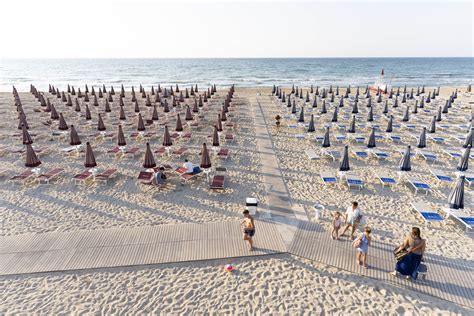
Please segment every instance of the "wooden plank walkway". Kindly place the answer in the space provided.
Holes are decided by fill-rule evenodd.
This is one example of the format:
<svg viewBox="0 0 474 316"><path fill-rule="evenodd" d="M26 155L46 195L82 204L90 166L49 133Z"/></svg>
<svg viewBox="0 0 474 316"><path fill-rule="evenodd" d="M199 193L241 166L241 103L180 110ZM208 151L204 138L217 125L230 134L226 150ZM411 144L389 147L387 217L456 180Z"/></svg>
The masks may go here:
<svg viewBox="0 0 474 316"><path fill-rule="evenodd" d="M425 256L428 272L426 280L410 281L400 277L393 277L387 273L393 271L395 262L392 251L395 246L374 240L369 250L369 270L357 265L355 258L355 250L347 237L340 241L332 240L329 233L319 224L305 221L300 222L293 241L288 251L299 256L384 282L389 284L423 293L474 309L474 274L474 265L472 261L449 259L429 254Z"/></svg>
<svg viewBox="0 0 474 316"><path fill-rule="evenodd" d="M255 238L255 251L249 252L246 244L242 239L241 229L238 221L199 224L185 224L165 225L125 229L111 229L87 231L61 232L55 232L39 234L25 234L0 238L0 275L6 275L71 270L138 265L240 257L263 255L285 252L286 248L284 243L274 224L264 221L256 221L257 232Z"/></svg>

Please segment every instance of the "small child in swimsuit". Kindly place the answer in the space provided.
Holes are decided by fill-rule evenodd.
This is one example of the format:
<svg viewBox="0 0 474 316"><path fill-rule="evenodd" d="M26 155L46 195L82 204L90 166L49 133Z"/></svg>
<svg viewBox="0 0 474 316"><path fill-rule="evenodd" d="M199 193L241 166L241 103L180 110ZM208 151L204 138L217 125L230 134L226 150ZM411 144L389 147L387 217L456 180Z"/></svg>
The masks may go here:
<svg viewBox="0 0 474 316"><path fill-rule="evenodd" d="M341 214L338 210L337 213L336 211L333 218L332 225L333 229L332 230L331 235L333 239L339 239L339 234L338 232L342 224Z"/></svg>

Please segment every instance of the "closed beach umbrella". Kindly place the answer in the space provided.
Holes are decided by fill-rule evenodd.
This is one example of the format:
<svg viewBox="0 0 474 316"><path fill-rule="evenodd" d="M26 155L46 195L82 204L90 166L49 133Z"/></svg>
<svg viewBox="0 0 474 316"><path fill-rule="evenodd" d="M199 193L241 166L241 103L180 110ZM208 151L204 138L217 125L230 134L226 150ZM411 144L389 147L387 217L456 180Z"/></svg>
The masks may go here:
<svg viewBox="0 0 474 316"><path fill-rule="evenodd" d="M166 147L172 146L172 141L170 136L169 131L167 126L165 126L164 134L163 139L162 145Z"/></svg>
<svg viewBox="0 0 474 316"><path fill-rule="evenodd" d="M330 134L329 127L326 127L326 131L324 137L323 144L322 142L322 147L326 148L329 147L330 147Z"/></svg>
<svg viewBox="0 0 474 316"><path fill-rule="evenodd" d="M180 114L178 112L177 117L176 126L175 131L180 132L184 131L183 130L183 128L182 123L180 118Z"/></svg>
<svg viewBox="0 0 474 316"><path fill-rule="evenodd" d="M430 133L435 133L436 131L436 116L433 116L431 121L429 130L427 131Z"/></svg>
<svg viewBox="0 0 474 316"><path fill-rule="evenodd" d="M314 116L315 115L311 115L311 117L308 127L308 132L310 133L315 132Z"/></svg>
<svg viewBox="0 0 474 316"><path fill-rule="evenodd" d="M106 98L105 107L105 112L110 113L111 111L110 105L108 100Z"/></svg>
<svg viewBox="0 0 474 316"><path fill-rule="evenodd" d="M102 119L101 114L99 114L98 117L98 131L105 131L106 129L105 125Z"/></svg>
<svg viewBox="0 0 474 316"><path fill-rule="evenodd" d="M156 167L156 163L152 152L149 143L146 143L146 148L144 160L143 167L146 168L152 168Z"/></svg>
<svg viewBox="0 0 474 316"><path fill-rule="evenodd" d="M218 118L216 124L217 127L219 132L223 131L222 125L221 116L222 115L218 114Z"/></svg>
<svg viewBox="0 0 474 316"><path fill-rule="evenodd" d="M192 112L195 113L199 113L199 109L196 98L195 100Z"/></svg>
<svg viewBox="0 0 474 316"><path fill-rule="evenodd" d="M317 107L317 98L315 97L313 101L312 107L315 108Z"/></svg>
<svg viewBox="0 0 474 316"><path fill-rule="evenodd" d="M393 116L390 116L390 117L387 124L386 132L390 133L393 132Z"/></svg>
<svg viewBox="0 0 474 316"><path fill-rule="evenodd" d="M367 120L368 122L372 122L373 120L373 107L370 107L367 115Z"/></svg>
<svg viewBox="0 0 474 316"><path fill-rule="evenodd" d="M296 103L293 99L292 109L291 107L291 112L292 114L296 114L297 110L296 107Z"/></svg>
<svg viewBox="0 0 474 316"><path fill-rule="evenodd" d="M204 169L207 169L212 167L211 162L208 150L205 142L203 144L201 152L201 160L200 167Z"/></svg>
<svg viewBox="0 0 474 316"><path fill-rule="evenodd" d="M353 114L357 114L358 112L358 105L356 100L353 105L352 112Z"/></svg>
<svg viewBox="0 0 474 316"><path fill-rule="evenodd" d="M139 101L135 100L135 104L134 111L135 113L139 113L140 111L139 107L138 102Z"/></svg>
<svg viewBox="0 0 474 316"><path fill-rule="evenodd" d="M18 129L22 129L23 127L23 126L27 129L29 129L29 126L27 122L26 115L22 112L20 112L19 115L19 120Z"/></svg>
<svg viewBox="0 0 474 316"><path fill-rule="evenodd" d="M304 121L304 109L302 106L301 108L299 117L298 122L303 123Z"/></svg>
<svg viewBox="0 0 474 316"><path fill-rule="evenodd" d="M54 105L52 103L51 108L50 118L53 120L58 120L59 118L59 116L56 110Z"/></svg>
<svg viewBox="0 0 474 316"><path fill-rule="evenodd" d="M462 175L458 177L455 183L453 188L448 197L448 202L449 208L454 209L464 209L464 187L465 177L466 176Z"/></svg>
<svg viewBox="0 0 474 316"><path fill-rule="evenodd" d="M27 144L26 147L26 159L25 166L31 168L33 168L38 166L42 163L41 162L38 158L31 144Z"/></svg>
<svg viewBox="0 0 474 316"><path fill-rule="evenodd" d="M59 124L58 129L61 130L68 130L68 126L64 118L62 113L60 113L59 116Z"/></svg>
<svg viewBox="0 0 474 316"><path fill-rule="evenodd" d="M289 96L287 102L287 107L290 108L292 106L291 97L292 96ZM293 103L294 105L294 102Z"/></svg>
<svg viewBox="0 0 474 316"><path fill-rule="evenodd" d="M398 97L396 97L393 105L393 108L397 108L398 106Z"/></svg>
<svg viewBox="0 0 474 316"><path fill-rule="evenodd" d="M225 109L223 108L221 112L221 121L227 121L227 117L225 113Z"/></svg>
<svg viewBox="0 0 474 316"><path fill-rule="evenodd" d="M164 105L164 107L163 112L166 113L170 112L169 106L167 100L165 100Z"/></svg>
<svg viewBox="0 0 474 316"><path fill-rule="evenodd" d="M352 115L351 122L350 120L348 131L346 132L351 133L355 133L356 131L356 116L354 115Z"/></svg>
<svg viewBox="0 0 474 316"><path fill-rule="evenodd" d="M92 150L92 148L89 142L87 142L86 145L86 157L85 164L84 164L86 168L92 168L97 166L94 154Z"/></svg>
<svg viewBox="0 0 474 316"><path fill-rule="evenodd" d="M320 113L323 114L327 113L326 104L325 100L324 99L321 107Z"/></svg>
<svg viewBox="0 0 474 316"><path fill-rule="evenodd" d="M383 114L387 114L388 112L388 101L387 99L384 103Z"/></svg>
<svg viewBox="0 0 474 316"><path fill-rule="evenodd" d="M193 120L193 116L192 114L189 106L186 107L186 111L185 120L187 121L191 121Z"/></svg>
<svg viewBox="0 0 474 316"><path fill-rule="evenodd" d="M140 113L138 116L137 131L145 131L146 129L145 130L145 125L142 117Z"/></svg>
<svg viewBox="0 0 474 316"><path fill-rule="evenodd" d="M75 125L71 125L70 134L70 140L69 144L72 146L76 146L81 144L82 143L76 130L74 126Z"/></svg>
<svg viewBox="0 0 474 316"><path fill-rule="evenodd" d="M81 112L81 110L79 102L77 98L75 100L75 112Z"/></svg>
<svg viewBox="0 0 474 316"><path fill-rule="evenodd" d="M343 107L344 105L344 98L340 98L339 103L339 107Z"/></svg>
<svg viewBox="0 0 474 316"><path fill-rule="evenodd" d="M44 112L50 112L51 110L51 104L49 98L47 98L47 104L45 110L44 108Z"/></svg>
<svg viewBox="0 0 474 316"><path fill-rule="evenodd" d="M446 100L446 102L442 110L442 113L447 114L448 112L448 104L449 100Z"/></svg>
<svg viewBox="0 0 474 316"><path fill-rule="evenodd" d="M375 136L375 129L376 128L372 127L370 135L368 140L367 147L370 148L374 148L376 147Z"/></svg>
<svg viewBox="0 0 474 316"><path fill-rule="evenodd" d="M417 99L414 105L413 104L413 108L412 112L413 114L417 114L418 112L418 101Z"/></svg>
<svg viewBox="0 0 474 316"><path fill-rule="evenodd" d="M349 171L350 169L349 162L348 145L345 145L342 157L340 164L339 172L340 171Z"/></svg>
<svg viewBox="0 0 474 316"><path fill-rule="evenodd" d="M122 127L120 124L118 127L117 144L119 146L126 146L126 142Z"/></svg>
<svg viewBox="0 0 474 316"><path fill-rule="evenodd" d="M409 107L407 106L405 110L404 115L402 119L403 122L408 122L409 120Z"/></svg>
<svg viewBox="0 0 474 316"><path fill-rule="evenodd" d="M88 106L88 104L86 104L85 117L86 120L90 120L92 119L90 110Z"/></svg>
<svg viewBox="0 0 474 316"><path fill-rule="evenodd" d="M152 119L153 121L157 121L159 120L158 111L156 105L156 103L153 107L155 108L153 108Z"/></svg>
<svg viewBox="0 0 474 316"><path fill-rule="evenodd" d="M219 146L219 139L217 127L218 126L214 126L213 139L212 146L217 147Z"/></svg>
<svg viewBox="0 0 474 316"><path fill-rule="evenodd" d="M471 147L473 146L474 136L474 128L471 128L470 132L466 135L463 145L463 148Z"/></svg>
<svg viewBox="0 0 474 316"><path fill-rule="evenodd" d="M457 170L461 171L465 171L468 170L468 164L470 156L471 149L471 145L464 150L464 152L462 156L461 156L457 166Z"/></svg>
<svg viewBox="0 0 474 316"><path fill-rule="evenodd" d="M126 120L126 117L125 112L123 106L120 106L119 120Z"/></svg>
<svg viewBox="0 0 474 316"><path fill-rule="evenodd" d="M419 137L417 145L418 148L425 148L426 146L426 127L423 127L422 131Z"/></svg>
<svg viewBox="0 0 474 316"><path fill-rule="evenodd" d="M411 171L411 149L410 145L408 145L401 159L399 166L401 171Z"/></svg>
<svg viewBox="0 0 474 316"><path fill-rule="evenodd" d="M442 108L440 107L439 106L436 118L436 122L437 120L438 122L442 121Z"/></svg>
<svg viewBox="0 0 474 316"><path fill-rule="evenodd" d="M23 144L25 145L32 144L33 142L29 133L25 126L26 125L22 125L22 132Z"/></svg>
<svg viewBox="0 0 474 316"><path fill-rule="evenodd" d="M334 107L334 110L333 115L331 121L332 122L337 122L338 120L338 107Z"/></svg>

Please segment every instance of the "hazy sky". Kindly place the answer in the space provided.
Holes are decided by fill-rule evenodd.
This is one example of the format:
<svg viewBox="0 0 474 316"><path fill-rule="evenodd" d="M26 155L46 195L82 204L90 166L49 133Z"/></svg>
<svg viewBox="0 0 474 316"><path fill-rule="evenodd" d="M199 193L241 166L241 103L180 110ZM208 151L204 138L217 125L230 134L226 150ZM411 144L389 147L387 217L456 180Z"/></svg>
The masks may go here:
<svg viewBox="0 0 474 316"><path fill-rule="evenodd" d="M85 0L81 1L29 0L2 1L0 3L0 34L2 41L0 57L39 57L43 58L108 57L295 57L446 56L473 56L473 2L429 1L416 2L402 1L299 1L172 1L137 1Z"/></svg>

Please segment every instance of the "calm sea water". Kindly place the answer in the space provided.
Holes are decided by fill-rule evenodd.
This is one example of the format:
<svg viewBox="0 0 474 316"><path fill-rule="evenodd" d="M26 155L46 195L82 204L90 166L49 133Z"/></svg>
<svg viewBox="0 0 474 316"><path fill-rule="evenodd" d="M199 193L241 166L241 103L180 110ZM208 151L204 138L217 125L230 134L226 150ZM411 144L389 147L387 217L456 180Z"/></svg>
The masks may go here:
<svg viewBox="0 0 474 316"><path fill-rule="evenodd" d="M280 59L21 59L0 59L0 91L10 91L13 84L21 91L28 91L30 83L45 91L50 83L63 90L68 83L76 86L101 84L119 86L123 83L126 88L140 83L145 86L179 84L185 86L196 84L205 86L214 83L223 87L232 84L239 86L270 86L274 84L284 86L295 84L300 86L313 84L322 86L331 84L338 85L360 85L373 84L383 67L385 71L385 76L395 86L407 84L412 85L442 86L447 85L465 85L472 83L474 74L473 58L304 58Z"/></svg>

